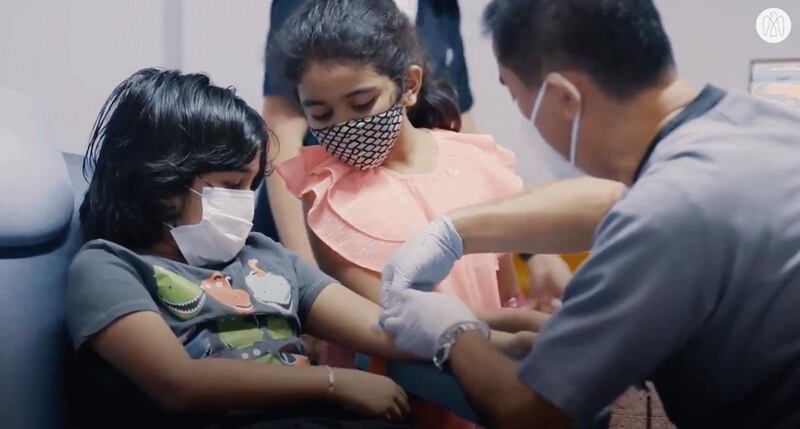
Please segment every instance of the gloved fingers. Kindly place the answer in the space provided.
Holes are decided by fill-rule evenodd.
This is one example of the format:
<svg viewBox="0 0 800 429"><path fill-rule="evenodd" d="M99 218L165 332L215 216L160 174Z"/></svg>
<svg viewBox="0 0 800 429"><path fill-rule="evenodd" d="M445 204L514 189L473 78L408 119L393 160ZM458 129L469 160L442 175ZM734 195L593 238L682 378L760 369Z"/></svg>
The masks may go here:
<svg viewBox="0 0 800 429"><path fill-rule="evenodd" d="M382 321L384 331L390 334L395 336L404 328L405 324L400 317L388 317Z"/></svg>
<svg viewBox="0 0 800 429"><path fill-rule="evenodd" d="M407 281L404 281L402 276L395 276L392 283L382 284L381 299L381 303L384 308L390 308L395 306L399 303L397 301L400 297L400 293L408 289Z"/></svg>
<svg viewBox="0 0 800 429"><path fill-rule="evenodd" d="M389 308L382 310L379 315L379 320L378 322L382 330L385 330L385 323L386 319L394 317L398 317L400 311L398 307L389 307Z"/></svg>
<svg viewBox="0 0 800 429"><path fill-rule="evenodd" d="M398 290L393 293L394 298L402 302L422 296L424 296L431 292L422 291L415 288L407 288L402 290Z"/></svg>

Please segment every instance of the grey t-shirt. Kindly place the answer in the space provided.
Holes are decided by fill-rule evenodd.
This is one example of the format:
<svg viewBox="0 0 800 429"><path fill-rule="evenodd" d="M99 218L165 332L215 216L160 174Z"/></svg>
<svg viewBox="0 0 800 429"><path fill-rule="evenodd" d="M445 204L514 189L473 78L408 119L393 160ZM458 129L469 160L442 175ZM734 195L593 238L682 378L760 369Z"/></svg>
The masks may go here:
<svg viewBox="0 0 800 429"><path fill-rule="evenodd" d="M519 369L520 379L580 422L587 420L632 384L648 379L654 382L671 419L681 428L738 427L800 427L800 114L740 92L729 92L713 103L716 91L709 87L686 111L706 103L711 109L678 127L656 144L637 181L598 227L592 256L567 287L563 307L546 326Z"/></svg>
<svg viewBox="0 0 800 429"><path fill-rule="evenodd" d="M219 357L255 360L268 363L293 364L307 364L303 342L298 337L313 303L323 289L336 281L308 264L270 239L258 233L251 233L244 248L234 260L222 266L200 268L155 256L139 255L120 245L102 240L89 241L81 250L70 267L67 297L67 325L75 347L79 350L89 337L124 315L140 311L159 312L192 358Z"/></svg>

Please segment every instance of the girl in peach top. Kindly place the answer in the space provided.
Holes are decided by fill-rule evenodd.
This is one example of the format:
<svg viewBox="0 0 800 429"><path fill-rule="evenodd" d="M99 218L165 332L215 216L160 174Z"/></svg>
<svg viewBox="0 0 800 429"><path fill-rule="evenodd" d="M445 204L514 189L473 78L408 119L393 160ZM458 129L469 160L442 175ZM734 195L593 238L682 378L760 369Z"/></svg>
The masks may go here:
<svg viewBox="0 0 800 429"><path fill-rule="evenodd" d="M459 134L460 116L455 92L448 85L431 79L413 27L391 0L307 1L284 25L278 40L287 79L296 85L298 102L319 145L307 147L296 157L277 167L289 190L304 201L311 242L320 267L363 296L380 304L380 271L397 248L437 216L461 208L511 196L522 191L522 181L514 174L514 154L498 146L490 136ZM464 256L436 291L457 295L493 328L506 331L537 330L545 317L530 310L502 310L500 289L516 290L512 261L508 255L484 254ZM432 426L428 418L425 427L466 427L452 416Z"/></svg>
<svg viewBox="0 0 800 429"><path fill-rule="evenodd" d="M460 208L510 196L522 190L522 180L514 174L514 154L498 146L490 136L459 134L460 118L456 95L447 83L432 81L413 26L391 1L351 0L331 3L321 0L306 2L284 26L278 40L286 78L297 86L297 95L311 131L321 145L303 148L299 156L280 165L278 171L291 191L305 202L312 244L321 267L364 296L380 303L379 274L391 255L410 236L438 216ZM530 322L541 322L526 311L501 312L500 289L515 290L513 263L508 255L485 254L465 256L436 290L457 295L495 328L506 330L536 329Z"/></svg>

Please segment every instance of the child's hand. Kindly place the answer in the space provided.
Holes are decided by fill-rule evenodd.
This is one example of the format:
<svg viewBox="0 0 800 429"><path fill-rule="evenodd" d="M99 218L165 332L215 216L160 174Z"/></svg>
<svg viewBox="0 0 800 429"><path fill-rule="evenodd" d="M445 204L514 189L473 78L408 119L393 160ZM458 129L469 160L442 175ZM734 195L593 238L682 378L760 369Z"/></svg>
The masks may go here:
<svg viewBox="0 0 800 429"><path fill-rule="evenodd" d="M410 411L409 401L405 391L389 378L357 370L343 369L334 369L335 379L334 386L331 397L334 401L348 410L368 418L400 421L404 419Z"/></svg>
<svg viewBox="0 0 800 429"><path fill-rule="evenodd" d="M568 283L572 278L572 274L568 266L561 257L554 255L536 255L528 262L531 272L530 281L528 286L529 290L529 300L532 308L539 311L552 314L556 312L558 307L555 303L561 299L565 288Z"/></svg>
<svg viewBox="0 0 800 429"><path fill-rule="evenodd" d="M509 357L518 360L527 355L532 347L536 336L535 332L527 331L523 331L515 333L511 333L499 331L492 331L491 342Z"/></svg>

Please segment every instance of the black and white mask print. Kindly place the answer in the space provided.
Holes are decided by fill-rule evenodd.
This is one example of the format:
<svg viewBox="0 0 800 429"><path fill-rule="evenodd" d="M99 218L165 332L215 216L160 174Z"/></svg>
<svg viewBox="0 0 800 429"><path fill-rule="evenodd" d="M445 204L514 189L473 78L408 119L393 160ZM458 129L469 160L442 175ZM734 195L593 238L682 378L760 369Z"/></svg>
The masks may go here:
<svg viewBox="0 0 800 429"><path fill-rule="evenodd" d="M338 125L325 128L311 130L320 144L327 152L348 164L360 170L371 169L381 165L385 161L398 139L403 119L403 104L399 103L383 113L352 120Z"/></svg>

